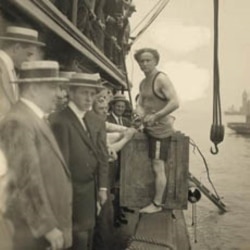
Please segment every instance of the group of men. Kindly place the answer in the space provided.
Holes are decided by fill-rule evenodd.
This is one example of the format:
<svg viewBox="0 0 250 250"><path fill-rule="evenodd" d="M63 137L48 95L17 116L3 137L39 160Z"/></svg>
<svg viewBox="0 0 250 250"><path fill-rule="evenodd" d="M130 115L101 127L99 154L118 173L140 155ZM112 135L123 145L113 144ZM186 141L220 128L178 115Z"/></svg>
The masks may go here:
<svg viewBox="0 0 250 250"><path fill-rule="evenodd" d="M119 67L124 70L124 57L128 52L130 48L130 19L132 15L136 10L135 6L132 0L77 0L77 6L70 0L51 0L60 11L72 21L83 34L87 37L113 62Z"/></svg>
<svg viewBox="0 0 250 250"><path fill-rule="evenodd" d="M109 165L108 161L112 152L107 145L107 122L99 115L91 110L99 91L103 89L99 74L73 73L67 78L60 76L58 63L54 61L33 61L37 46L45 46L38 39L38 32L31 29L19 27L7 27L6 35L0 38L3 42L0 52L0 196L0 230L5 233L0 233L0 249L53 249L71 249L75 250L92 249L94 229L96 222L96 216L107 201L109 192ZM135 57L145 75L145 79L141 83L138 105L143 112L142 120L146 131L149 135L151 148L149 155L153 163L153 169L156 175L155 196L152 203L140 212L151 213L161 211L162 198L166 183L166 178L164 164L167 161L163 152L173 131L173 119L168 115L178 107L178 101L174 88L166 75L157 71L156 66L159 61L159 55L157 51L152 49L143 49L136 52ZM122 126L126 125L126 119L119 119L119 111L124 110L124 102L113 102L114 108L108 119L113 119ZM62 89L67 83L69 100L65 108L58 112L54 112L58 101L62 94ZM122 145L132 138L134 131L130 131L129 136L125 138ZM121 133L127 129L119 128Z"/></svg>

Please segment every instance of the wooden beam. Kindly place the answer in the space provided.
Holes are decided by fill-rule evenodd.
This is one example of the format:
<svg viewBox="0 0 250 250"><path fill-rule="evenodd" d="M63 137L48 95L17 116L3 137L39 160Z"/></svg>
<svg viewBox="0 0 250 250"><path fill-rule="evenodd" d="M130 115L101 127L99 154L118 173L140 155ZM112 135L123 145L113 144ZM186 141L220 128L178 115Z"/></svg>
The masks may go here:
<svg viewBox="0 0 250 250"><path fill-rule="evenodd" d="M77 23L77 16L78 4L78 0L73 0L72 7L72 22L76 27Z"/></svg>
<svg viewBox="0 0 250 250"><path fill-rule="evenodd" d="M50 1L42 0L8 0L26 15L27 15L37 22L43 25L60 37L83 55L96 64L100 70L110 77L113 81L126 88L127 84L126 85L125 77L122 73L95 45L78 30L76 26L53 5Z"/></svg>

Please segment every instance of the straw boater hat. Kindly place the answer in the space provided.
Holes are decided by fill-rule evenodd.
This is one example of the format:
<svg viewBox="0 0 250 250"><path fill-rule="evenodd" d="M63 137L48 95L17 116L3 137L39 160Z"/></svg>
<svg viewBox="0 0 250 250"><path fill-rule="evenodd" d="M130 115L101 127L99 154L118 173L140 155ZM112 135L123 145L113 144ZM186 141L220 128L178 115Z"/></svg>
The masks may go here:
<svg viewBox="0 0 250 250"><path fill-rule="evenodd" d="M45 43L39 41L38 38L38 32L35 30L28 28L19 27L13 26L9 26L8 28L7 26L6 32L4 36L0 36L0 40L13 41L26 43L33 44L39 46L45 46Z"/></svg>
<svg viewBox="0 0 250 250"><path fill-rule="evenodd" d="M69 84L71 86L77 86L88 87L92 87L98 89L103 89L104 87L101 81L101 78L99 74L97 73L93 74L85 73L76 73L72 75Z"/></svg>
<svg viewBox="0 0 250 250"><path fill-rule="evenodd" d="M129 104L129 102L123 94L116 94L115 96L114 94L112 101L111 99L110 104L113 104L119 101L122 101L126 103L127 104Z"/></svg>
<svg viewBox="0 0 250 250"><path fill-rule="evenodd" d="M59 74L60 77L71 79L72 75L76 73L77 72L71 71L60 71Z"/></svg>
<svg viewBox="0 0 250 250"><path fill-rule="evenodd" d="M41 61L36 61L26 62L22 63L20 73L20 77L16 82L20 84L27 83L37 83L56 82L66 82L70 81L66 78L62 77L59 76L59 66L58 62L54 61L48 61L45 60Z"/></svg>

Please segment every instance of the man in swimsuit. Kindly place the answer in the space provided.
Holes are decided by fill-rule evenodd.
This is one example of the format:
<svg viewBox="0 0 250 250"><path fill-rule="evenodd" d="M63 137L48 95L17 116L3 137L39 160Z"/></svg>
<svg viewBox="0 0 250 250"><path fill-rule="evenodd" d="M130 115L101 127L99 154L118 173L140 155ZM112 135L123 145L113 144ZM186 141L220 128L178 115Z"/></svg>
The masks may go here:
<svg viewBox="0 0 250 250"><path fill-rule="evenodd" d="M175 90L170 80L166 74L157 70L156 67L159 61L160 56L156 49L144 48L137 51L134 56L145 76L145 77L140 84L140 92L138 100L138 107L143 113L143 122L145 130L149 137L149 157L152 161L152 166L155 176L155 194L152 203L140 210L141 213L151 213L158 212L162 210L163 197L167 182L167 177L165 171L165 164L167 164L167 152L170 142L170 136L174 133L173 125L174 117L170 115L170 114L179 107L179 101Z"/></svg>

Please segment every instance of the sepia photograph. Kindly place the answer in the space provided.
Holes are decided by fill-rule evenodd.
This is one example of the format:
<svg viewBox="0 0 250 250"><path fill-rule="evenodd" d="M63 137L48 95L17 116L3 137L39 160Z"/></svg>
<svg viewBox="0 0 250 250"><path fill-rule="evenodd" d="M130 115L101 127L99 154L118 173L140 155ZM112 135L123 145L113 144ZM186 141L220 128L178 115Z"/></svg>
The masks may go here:
<svg viewBox="0 0 250 250"><path fill-rule="evenodd" d="M12 0L0 0L0 250L250 250L250 181L250 86L249 82L250 48L250 1L245 0Z"/></svg>

